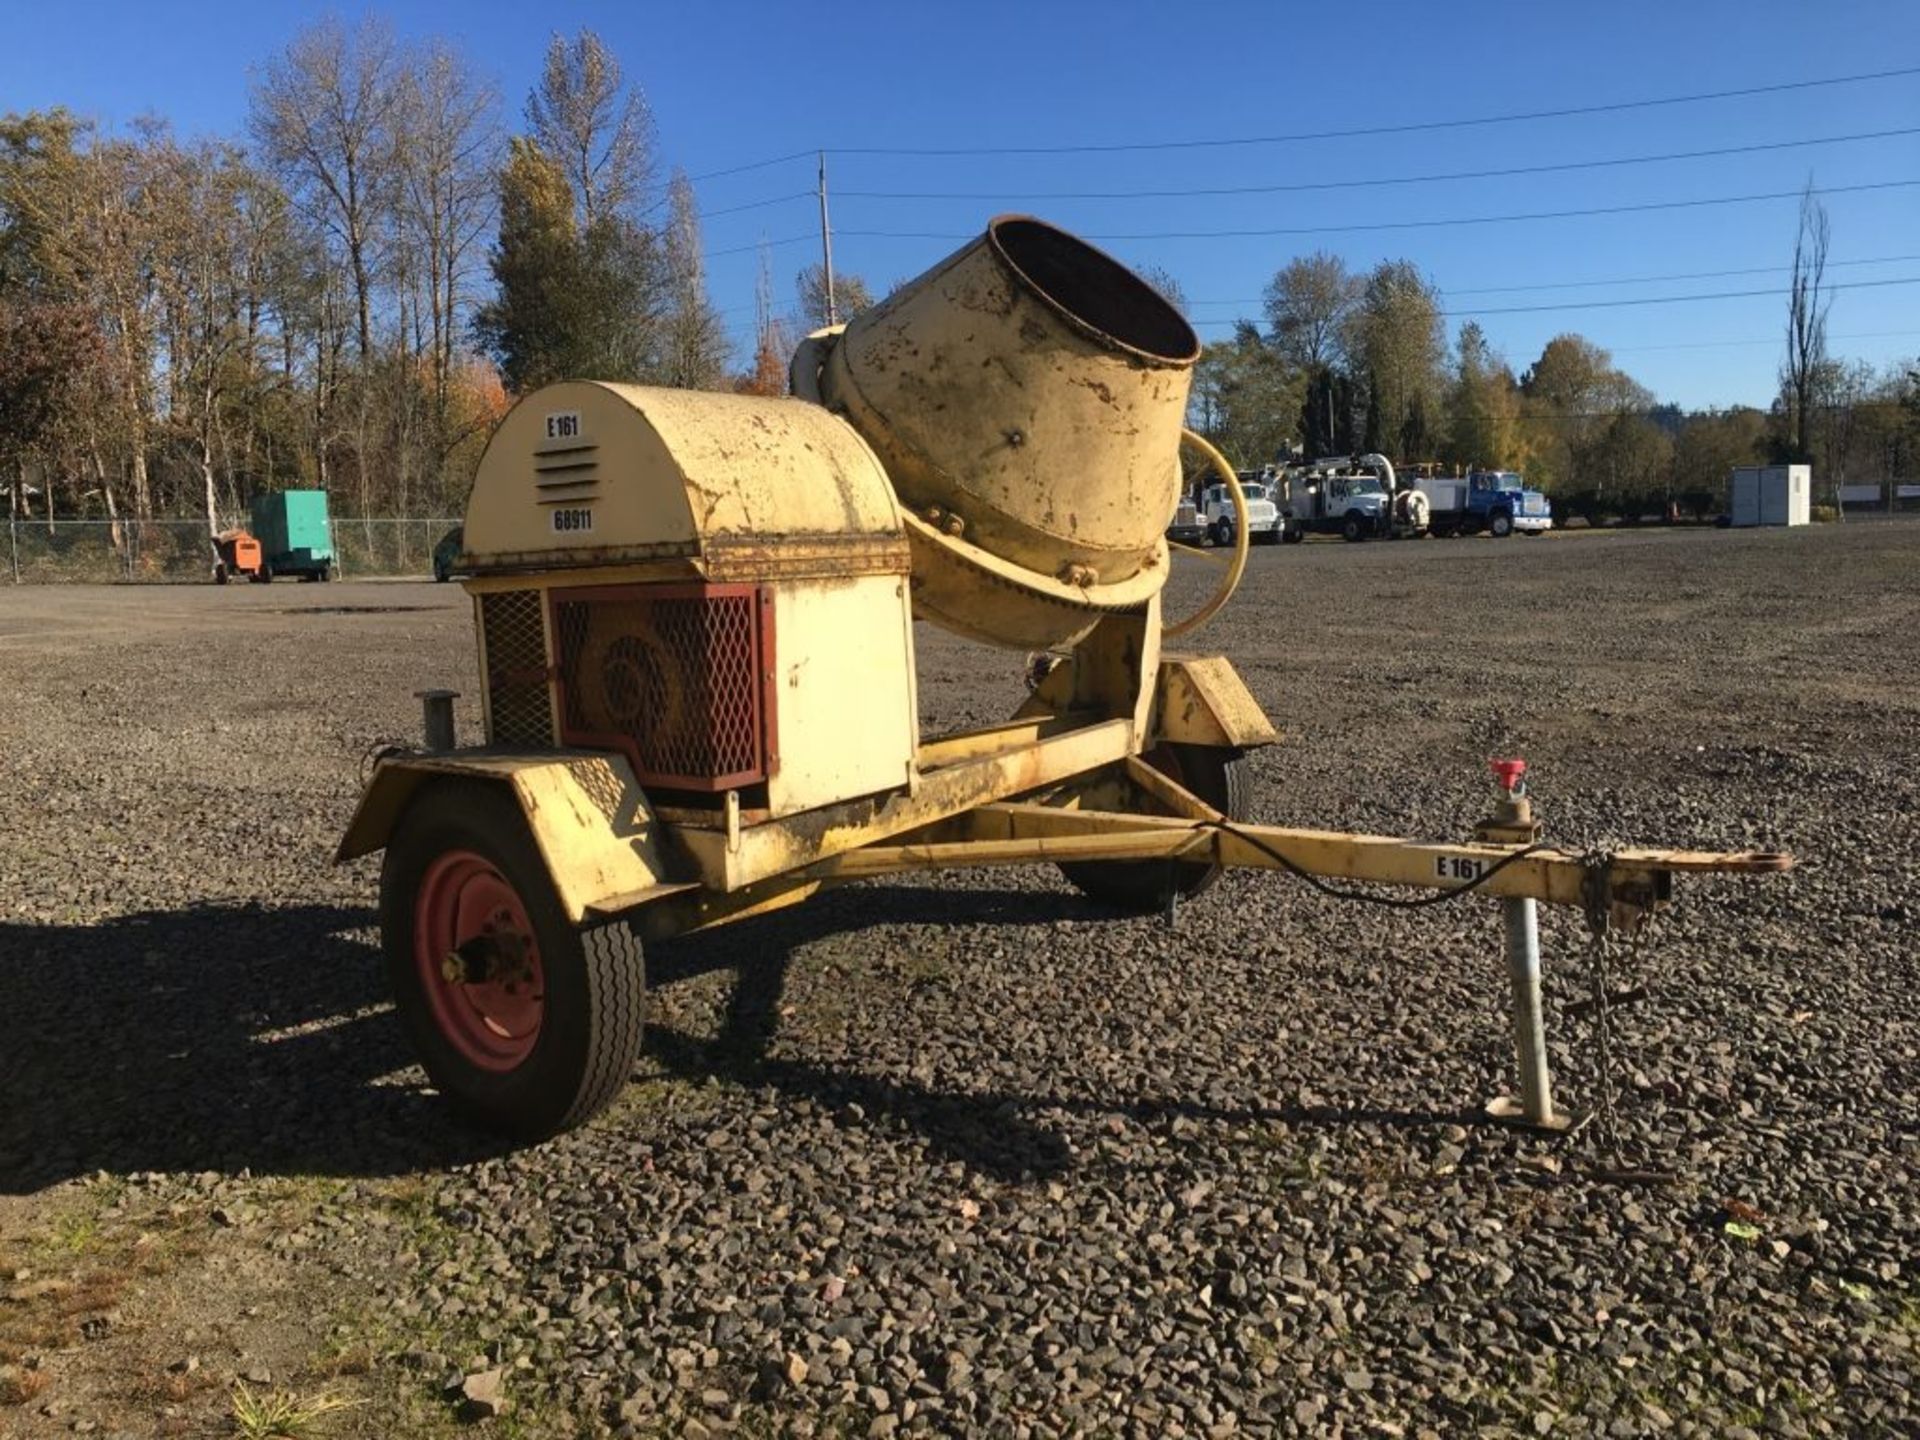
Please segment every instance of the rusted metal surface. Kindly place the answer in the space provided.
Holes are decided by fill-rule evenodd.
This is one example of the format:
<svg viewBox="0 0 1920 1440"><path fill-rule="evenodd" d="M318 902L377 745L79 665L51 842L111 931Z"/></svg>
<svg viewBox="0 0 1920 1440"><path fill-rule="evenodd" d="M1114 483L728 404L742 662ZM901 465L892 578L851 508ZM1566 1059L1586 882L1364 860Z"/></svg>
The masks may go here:
<svg viewBox="0 0 1920 1440"><path fill-rule="evenodd" d="M546 589L555 644L553 673L564 745L621 751L642 783L680 791L715 792L763 783L778 766L772 594L763 585L650 585L557 587Z"/></svg>
<svg viewBox="0 0 1920 1440"><path fill-rule="evenodd" d="M611 898L644 896L669 880L662 833L624 756L595 752L549 752L521 755L468 751L437 755L409 755L382 760L375 771L335 856L342 862L383 848L406 806L423 784L448 777L505 785L516 798L568 919L578 924Z"/></svg>
<svg viewBox="0 0 1920 1440"><path fill-rule="evenodd" d="M1053 649L1077 643L1105 613L1137 612L1164 585L1167 567L1164 553L1153 555L1145 568L1122 582L1081 586L1025 569L965 540L945 535L910 513L904 517L911 554L915 614L961 636L986 644L1021 650Z"/></svg>
<svg viewBox="0 0 1920 1440"><path fill-rule="evenodd" d="M776 555L789 569L812 564L815 573L870 573L883 564L905 574L908 554L893 489L872 451L849 425L816 406L793 400L588 382L565 382L540 389L519 402L495 430L479 467L466 514L461 568L477 575L712 559L727 551L722 568L752 569Z"/></svg>
<svg viewBox="0 0 1920 1440"><path fill-rule="evenodd" d="M1005 797L1032 792L1120 760L1132 751L1131 723L1125 719L1105 721L1042 739L1007 752L955 763L920 775L913 791L823 808L743 830L734 846L723 833L680 831L678 838L694 862L700 879L711 889L727 892L811 865L818 860L864 846Z"/></svg>
<svg viewBox="0 0 1920 1440"><path fill-rule="evenodd" d="M1530 897L1549 903L1584 907L1590 867L1587 857L1545 848L1523 855L1519 846L1417 842L1395 837L1258 825L1217 826L1205 819L1104 812L1021 802L977 805L955 828L967 837L889 846L873 845L812 868L815 875L845 878L919 869L945 869L1053 860L1170 858L1242 868L1287 869L1269 851L1278 851L1294 868L1316 876L1430 890L1455 889L1470 884L1489 897ZM1773 874L1791 868L1792 858L1771 852L1715 852L1633 849L1611 852L1609 886L1616 903L1643 910L1665 903L1673 874Z"/></svg>
<svg viewBox="0 0 1920 1440"><path fill-rule="evenodd" d="M1152 731L1155 739L1194 744L1251 748L1274 743L1278 733L1228 660L1219 656L1163 656L1159 667L1155 716Z"/></svg>
<svg viewBox="0 0 1920 1440"><path fill-rule="evenodd" d="M1154 671L1148 744L1162 740L1223 747L1252 748L1276 742L1279 735L1226 657L1162 654ZM1035 719L1079 708L1093 708L1089 696L1099 693L1097 683L1089 688L1077 678L1081 665L1090 663L1084 646L1048 668L1015 714L1018 719Z"/></svg>
<svg viewBox="0 0 1920 1440"><path fill-rule="evenodd" d="M917 768L924 773L955 762L1002 754L1021 748L1047 736L1060 733L1099 717L1086 715L1056 715L1049 713L1032 718L1017 719L997 725L935 738L921 743L916 759Z"/></svg>
<svg viewBox="0 0 1920 1440"><path fill-rule="evenodd" d="M1162 534L1179 490L1177 450L1198 342L1186 320L1144 282L1089 245L1037 220L1011 215L993 221L986 233L848 324L842 334L810 337L799 387L846 417L874 447L903 502L913 553L917 613L975 639L1023 649L1071 643L1098 617L1086 613L1135 607L1164 584L1168 556Z"/></svg>

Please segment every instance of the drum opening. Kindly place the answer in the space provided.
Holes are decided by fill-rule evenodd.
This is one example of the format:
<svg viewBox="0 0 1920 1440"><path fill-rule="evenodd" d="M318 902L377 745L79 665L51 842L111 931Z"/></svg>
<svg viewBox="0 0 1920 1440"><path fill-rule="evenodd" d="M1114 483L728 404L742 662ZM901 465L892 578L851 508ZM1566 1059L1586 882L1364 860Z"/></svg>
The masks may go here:
<svg viewBox="0 0 1920 1440"><path fill-rule="evenodd" d="M1200 344L1191 326L1172 304L1137 275L1105 253L1070 234L1035 219L1020 217L995 220L989 230L995 247L1034 290L1073 319L1125 347L1167 362L1188 363L1197 358Z"/></svg>

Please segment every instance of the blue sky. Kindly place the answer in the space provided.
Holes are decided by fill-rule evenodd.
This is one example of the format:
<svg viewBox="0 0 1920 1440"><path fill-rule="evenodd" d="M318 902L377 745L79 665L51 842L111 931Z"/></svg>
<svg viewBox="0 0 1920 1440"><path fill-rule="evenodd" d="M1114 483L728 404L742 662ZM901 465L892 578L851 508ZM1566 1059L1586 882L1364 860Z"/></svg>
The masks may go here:
<svg viewBox="0 0 1920 1440"><path fill-rule="evenodd" d="M1750 0L1733 3L1168 4L1106 3L658 4L397 0L377 7L403 35L453 37L496 82L515 121L549 31L592 26L615 48L655 109L663 158L697 176L807 149L1101 146L1279 135L1487 116L1719 91L1920 65L1920 4ZM1835 188L1920 179L1920 134L1662 163L1410 185L1187 198L1069 199L1066 193L1274 186L1523 167L1745 146L1920 127L1920 74L1893 79L1592 116L1292 143L1051 155L899 156L829 153L837 263L881 289L939 259L955 240L880 236L965 236L999 210L1028 210L1091 236L1366 226L1794 191L1809 177ZM1771 400L1784 302L1772 295L1659 305L1484 314L1496 308L1779 288L1790 253L1796 202L1780 200L1575 218L1296 235L1102 240L1125 261L1166 266L1185 286L1204 336L1221 336L1235 315L1257 316L1263 283L1292 255L1325 246L1361 269L1389 256L1414 259L1440 284L1450 311L1473 312L1518 371L1561 329L1588 334L1661 397L1694 406ZM252 70L326 7L270 0L11 2L0 53L0 111L62 104L115 125L153 111L190 135L240 131ZM818 246L811 157L701 181L706 230L713 294L739 335L750 329L757 242L770 239L781 300ZM1920 185L1830 195L1835 282L1920 280L1920 250ZM1830 327L1835 351L1880 363L1920 352L1920 283L1865 286L1836 293ZM1545 289L1507 289L1771 267L1766 273ZM903 192L968 195L960 199L886 199Z"/></svg>

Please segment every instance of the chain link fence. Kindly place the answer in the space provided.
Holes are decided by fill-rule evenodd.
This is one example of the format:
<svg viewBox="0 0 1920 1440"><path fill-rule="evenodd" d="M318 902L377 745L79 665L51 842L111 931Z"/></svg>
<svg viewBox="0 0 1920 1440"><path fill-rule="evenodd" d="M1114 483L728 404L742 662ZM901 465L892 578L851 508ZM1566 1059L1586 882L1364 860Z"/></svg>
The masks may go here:
<svg viewBox="0 0 1920 1440"><path fill-rule="evenodd" d="M10 519L0 545L0 582L27 583L208 582L212 574L214 553L204 520L47 520ZM340 578L430 575L433 548L460 520L444 518L336 518L332 521L333 573Z"/></svg>

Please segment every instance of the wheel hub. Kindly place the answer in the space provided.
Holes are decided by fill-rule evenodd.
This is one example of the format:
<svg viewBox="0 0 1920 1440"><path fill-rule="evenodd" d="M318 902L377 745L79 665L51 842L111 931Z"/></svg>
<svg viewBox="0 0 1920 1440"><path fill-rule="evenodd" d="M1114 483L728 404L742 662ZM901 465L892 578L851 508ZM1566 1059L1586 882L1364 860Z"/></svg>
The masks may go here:
<svg viewBox="0 0 1920 1440"><path fill-rule="evenodd" d="M516 890L492 862L474 851L458 850L437 857L422 877L416 900L415 953L421 984L431 1013L444 1038L470 1064L492 1071L509 1071L524 1062L537 1044L544 1017L544 973L532 923Z"/></svg>

